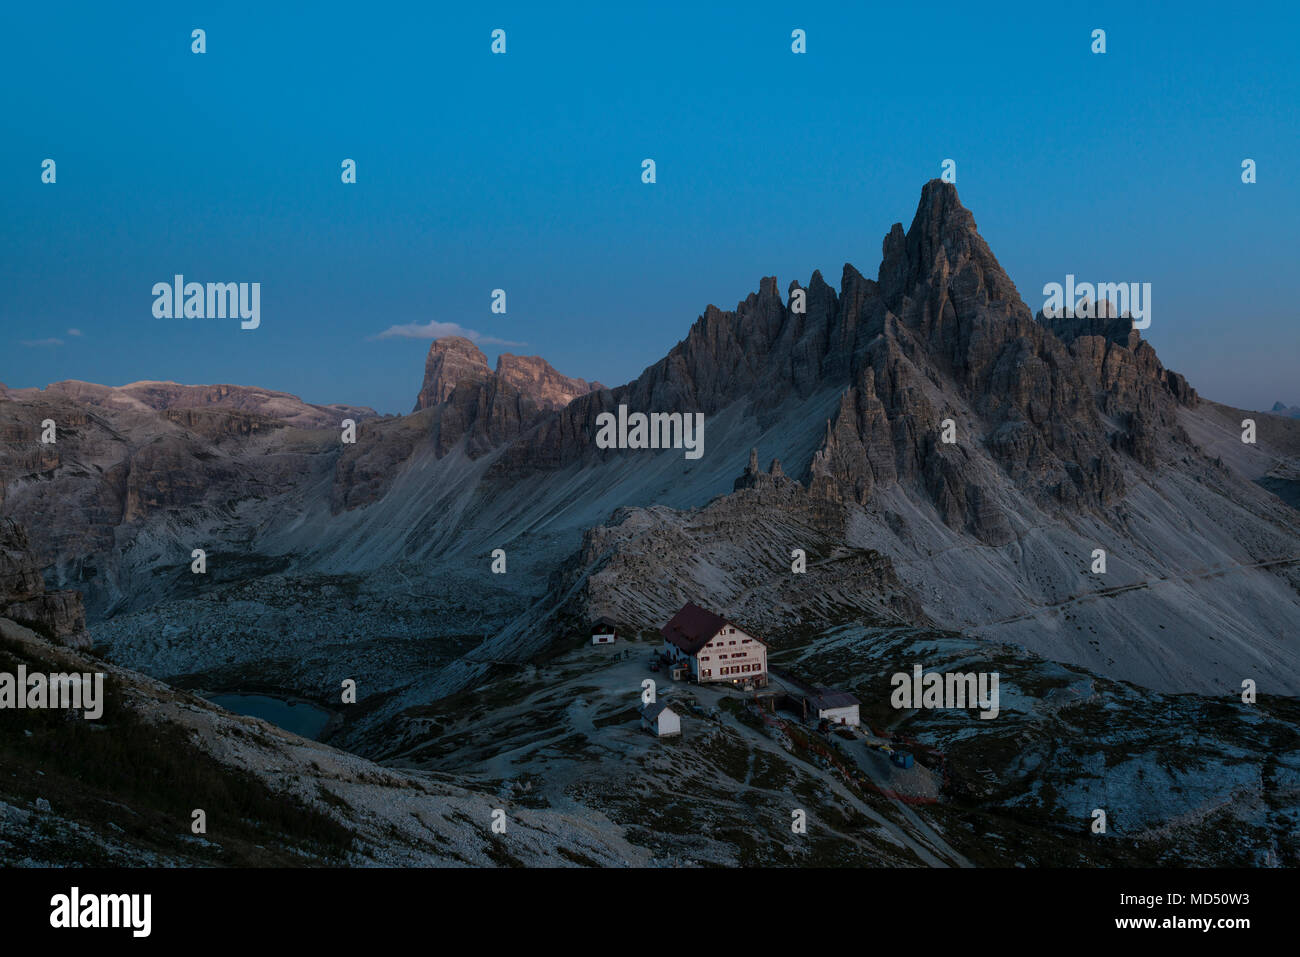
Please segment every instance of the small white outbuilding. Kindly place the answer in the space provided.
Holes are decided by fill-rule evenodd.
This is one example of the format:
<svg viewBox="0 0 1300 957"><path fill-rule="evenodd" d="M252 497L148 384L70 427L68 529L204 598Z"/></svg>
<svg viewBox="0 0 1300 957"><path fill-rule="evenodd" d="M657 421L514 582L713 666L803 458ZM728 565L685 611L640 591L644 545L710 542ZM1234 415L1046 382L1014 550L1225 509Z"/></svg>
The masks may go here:
<svg viewBox="0 0 1300 957"><path fill-rule="evenodd" d="M827 720L830 725L856 727L860 725L860 708L858 699L851 694L822 687L817 689L817 693L809 697L808 701L813 721Z"/></svg>
<svg viewBox="0 0 1300 957"><path fill-rule="evenodd" d="M641 712L643 726L659 737L679 736L681 732L680 716L667 705L661 702L656 702L642 707Z"/></svg>

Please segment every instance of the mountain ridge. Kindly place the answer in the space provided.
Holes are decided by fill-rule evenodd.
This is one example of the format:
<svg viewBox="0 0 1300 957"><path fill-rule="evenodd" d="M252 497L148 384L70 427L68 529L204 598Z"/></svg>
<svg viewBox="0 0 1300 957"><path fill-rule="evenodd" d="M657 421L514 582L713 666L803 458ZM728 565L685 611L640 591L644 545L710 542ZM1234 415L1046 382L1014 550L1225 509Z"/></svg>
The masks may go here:
<svg viewBox="0 0 1300 957"><path fill-rule="evenodd" d="M871 591L843 607L887 607L873 596L897 578L913 606L937 626L971 630L1157 687L1223 688L1227 645L1251 656L1278 686L1294 688L1300 657L1295 626L1298 572L1275 562L1300 555L1294 512L1269 487L1290 488L1299 450L1288 419L1263 417L1258 447L1243 450L1225 409L1206 402L1124 321L1068 322L1032 315L949 184L925 185L909 229L896 222L885 235L876 280L845 263L838 292L815 271L806 286L766 277L733 311L708 306L673 349L628 384L591 390L547 408L466 341L431 345L416 413L359 422L356 444L340 445L337 434L222 410L192 420L74 404L68 396L30 396L0 403L0 484L14 513L31 517L36 550L52 584L84 583L93 620L124 616L102 632L142 667L157 648L131 634L131 626L215 635L224 610L195 601L184 570L196 541L226 542L225 575L352 575L373 583L376 596L398 586L386 570L397 566L447 590L446 629L473 595L492 596L481 633L492 658L533 655L588 610L619 609L643 576L664 578L669 594L728 609L750 600L724 583L775 581L789 554L758 556L725 546L725 536L814 535L856 557L856 570L832 585ZM704 412L708 431L705 458L595 447L596 417L623 404L636 411ZM746 493L735 478L753 447L781 460L791 520L723 508L718 523L699 518L713 500ZM681 576L679 568L619 558L655 538L602 531L616 513L627 531L653 527L716 555L714 592ZM71 424L71 450L32 451L35 424L51 413ZM473 680L480 669L456 666L408 685L416 699ZM1088 556L1099 547L1112 557L1108 578L1090 577ZM490 576L487 557L498 547L509 552L509 575ZM662 610L631 602L629 623ZM626 515L657 508L652 522L626 524ZM596 555L581 544L589 532L606 545ZM202 671L202 649L190 650L192 670ZM431 588L410 591L441 608ZM1141 588L1156 601L1134 603ZM1219 579L1194 578L1218 567Z"/></svg>
<svg viewBox="0 0 1300 957"><path fill-rule="evenodd" d="M379 413L366 406L309 403L290 393L253 386L222 384L182 384L167 380L142 380L115 387L76 380L62 380L50 384L43 389L6 389L0 385L0 397L16 398L63 395L83 405L128 410L165 412L184 409L223 409L273 418L298 427L331 427L337 425L341 417L351 417L358 420L377 417Z"/></svg>

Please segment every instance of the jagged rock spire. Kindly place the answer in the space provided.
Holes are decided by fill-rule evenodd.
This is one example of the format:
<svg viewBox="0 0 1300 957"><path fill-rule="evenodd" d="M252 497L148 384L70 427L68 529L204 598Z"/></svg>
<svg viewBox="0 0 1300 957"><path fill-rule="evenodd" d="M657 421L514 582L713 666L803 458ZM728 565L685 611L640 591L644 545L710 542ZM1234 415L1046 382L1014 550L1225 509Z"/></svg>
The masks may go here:
<svg viewBox="0 0 1300 957"><path fill-rule="evenodd" d="M753 448L750 453L748 463L743 474L734 481L733 490L748 488L760 488L765 489L782 488L796 483L785 474L777 457L773 459L768 473L763 473L758 466L757 449Z"/></svg>

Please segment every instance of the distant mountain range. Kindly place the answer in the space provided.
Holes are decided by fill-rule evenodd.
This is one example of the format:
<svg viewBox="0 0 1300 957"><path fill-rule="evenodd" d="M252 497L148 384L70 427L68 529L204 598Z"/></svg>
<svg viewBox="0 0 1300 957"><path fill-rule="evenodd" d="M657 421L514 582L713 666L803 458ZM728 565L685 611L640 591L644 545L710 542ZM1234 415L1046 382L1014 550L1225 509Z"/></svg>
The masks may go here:
<svg viewBox="0 0 1300 957"><path fill-rule="evenodd" d="M192 688L266 687L315 699L345 676L365 687L368 701L332 740L363 752L393 754L428 735L429 703L487 686L505 665L532 666L569 646L588 621L605 615L629 633L652 633L688 600L734 618L779 647L880 628L943 632L1162 692L1238 696L1245 677L1270 694L1300 695L1300 423L1282 415L1261 416L1254 445L1241 441L1242 411L1208 401L1162 361L1126 318L1048 318L1024 304L950 184L926 184L910 226L889 229L875 280L845 264L837 291L816 271L806 284L766 278L732 311L709 305L676 346L633 381L613 388L560 374L541 358L501 355L494 370L467 339L435 340L410 415L381 417L362 407L313 405L265 388L139 383L116 388L66 381L43 389L0 390L0 508L13 557L6 576L22 586L0 602L63 602L45 633L84 644L81 609L49 596L81 592L89 636L115 663ZM597 418L622 406L635 411L705 414L705 454L596 447ZM191 573L193 550L206 551L207 573ZM44 420L58 424L57 443L40 442ZM357 422L355 444L341 441L343 418ZM807 572L791 574L793 550L805 551ZM506 552L507 572L492 574L494 550Z"/></svg>
<svg viewBox="0 0 1300 957"><path fill-rule="evenodd" d="M782 297L772 277L729 313L710 306L679 345L632 383L612 389L562 375L538 357L501 356L494 371L472 342L454 337L433 342L412 415L381 418L363 407L311 405L284 393L246 387L138 383L116 388L73 382L5 392L0 407L0 508L26 525L51 587L83 590L93 624L187 595L190 550L233 551L225 572L264 560L282 573L369 573L395 560L473 569L497 546L511 553L512 573L483 587L518 595L521 615L555 572L569 576L584 535L622 507L697 508L730 491L752 447L781 460L788 493L835 518L837 542L885 554L928 621L1024 643L1034 650L1165 689L1221 687L1241 666L1225 650L1234 646L1294 691L1298 667L1295 513L1259 484L1293 483L1297 430L1269 417L1256 447L1241 445L1231 410L1203 401L1123 319L1050 319L1031 315L949 184L927 184L910 228L892 227L875 281L845 265L838 294L817 274ZM596 449L596 416L618 408L706 413L707 457L694 465L677 454ZM736 598L724 587L707 590L670 563L603 595L588 575L582 612L616 612L634 594L638 623L648 627L688 596L726 607ZM788 547L739 555L718 579L783 569ZM61 424L56 446L35 441L46 417ZM340 421L361 422L356 444L339 442ZM1109 555L1105 577L1088 572L1096 548ZM668 574L681 578L657 603L647 599ZM940 440L945 419L956 428L953 445ZM798 289L807 311L791 310ZM608 578L612 554L598 559Z"/></svg>
<svg viewBox="0 0 1300 957"><path fill-rule="evenodd" d="M177 412L190 409L223 410L248 413L301 427L333 427L343 416L359 419L377 416L373 409L339 404L326 406L307 403L293 395L259 388L231 385L182 385L172 382L141 381L118 387L105 386L73 380L53 383L44 389L8 389L0 382L0 398L17 399L63 396L80 405L98 408L131 411Z"/></svg>
<svg viewBox="0 0 1300 957"><path fill-rule="evenodd" d="M0 406L0 508L26 525L51 587L83 590L93 627L128 611L162 615L195 591L187 566L194 547L227 553L207 580L321 573L369 576L393 562L413 562L424 579L463 584L466 609L479 589L489 596L480 634L518 655L546 645L553 614L616 613L649 628L686 597L729 610L743 590L729 583L783 573L794 538L761 551L746 548L702 579L688 574L714 543L697 541L684 562L644 567L646 543L635 536L610 553L591 555L583 536L625 537L626 507L659 507L654 523L684 529L695 519L661 509L695 510L732 491L752 448L781 461L792 509L833 517L828 542L885 555L907 594L930 622L1022 644L1034 651L1168 691L1235 687L1244 660L1279 687L1300 691L1297 512L1283 503L1295 488L1300 426L1267 416L1254 447L1240 442L1238 412L1203 400L1124 319L1048 319L1027 308L949 184L926 185L910 228L895 224L885 237L876 280L846 264L837 293L818 273L781 294L773 277L730 312L709 306L680 343L633 382L612 389L562 375L539 358L500 357L495 371L472 343L454 338L433 342L412 415L379 418L362 408L310 405L282 393L239 387L140 383L115 389L78 383L7 392ZM596 416L618 408L705 413L706 457L694 464L678 454L596 448ZM611 582L619 548L636 552L635 576ZM500 546L511 555L508 575L487 576L488 553ZM552 575L581 584L581 597L548 595ZM56 447L35 441L45 417L62 424ZM772 606L759 623L777 629L800 613ZM338 440L343 417L361 422L355 445ZM744 521L773 523L789 510L763 508ZM1105 576L1089 573L1095 548L1108 553ZM735 545L758 531L739 526L729 531ZM955 443L941 441L946 419L955 427ZM203 669L201 644L186 668ZM807 310L791 309L798 289ZM190 609L175 627L191 629Z"/></svg>

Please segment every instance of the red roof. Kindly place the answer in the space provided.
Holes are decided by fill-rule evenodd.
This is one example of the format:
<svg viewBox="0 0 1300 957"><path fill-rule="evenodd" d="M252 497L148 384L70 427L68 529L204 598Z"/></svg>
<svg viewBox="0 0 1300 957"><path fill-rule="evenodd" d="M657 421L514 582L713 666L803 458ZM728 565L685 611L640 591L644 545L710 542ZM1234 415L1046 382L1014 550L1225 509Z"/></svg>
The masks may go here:
<svg viewBox="0 0 1300 957"><path fill-rule="evenodd" d="M694 655L712 638L726 626L739 627L733 622L692 603L688 603L660 630L665 639L689 655ZM761 643L767 644L760 639L754 638Z"/></svg>

